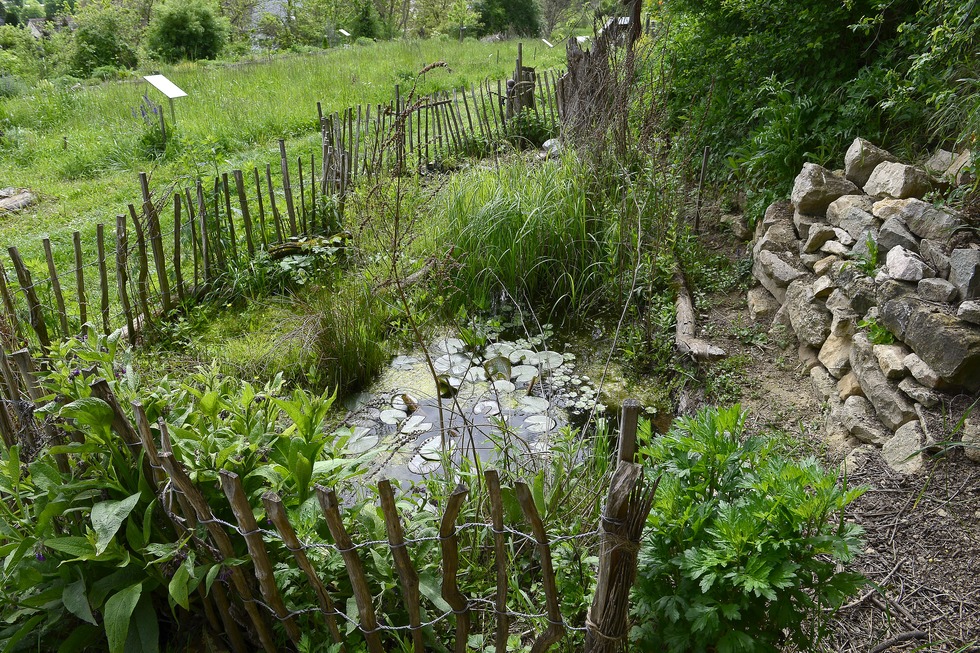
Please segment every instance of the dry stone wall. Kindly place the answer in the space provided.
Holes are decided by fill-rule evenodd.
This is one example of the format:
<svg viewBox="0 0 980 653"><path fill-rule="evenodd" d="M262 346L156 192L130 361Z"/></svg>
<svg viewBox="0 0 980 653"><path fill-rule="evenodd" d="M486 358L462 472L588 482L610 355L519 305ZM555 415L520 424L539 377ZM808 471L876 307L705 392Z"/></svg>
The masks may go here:
<svg viewBox="0 0 980 653"><path fill-rule="evenodd" d="M831 171L812 163L805 164L795 181L790 201L771 204L756 229L753 245L753 274L759 285L748 293L748 308L754 320L771 322L771 328L796 339L800 360L808 370L813 390L828 407L826 430L839 432L854 447L877 448L893 469L909 474L923 469L926 456L941 449L937 440L950 438L949 428L943 428L944 406L955 396L977 397L980 382L980 229L954 210L923 200L931 190L972 183L969 153L939 152L921 166L910 165L864 139L856 139L847 151L844 171ZM973 417L960 432L967 456L980 463L980 423Z"/></svg>

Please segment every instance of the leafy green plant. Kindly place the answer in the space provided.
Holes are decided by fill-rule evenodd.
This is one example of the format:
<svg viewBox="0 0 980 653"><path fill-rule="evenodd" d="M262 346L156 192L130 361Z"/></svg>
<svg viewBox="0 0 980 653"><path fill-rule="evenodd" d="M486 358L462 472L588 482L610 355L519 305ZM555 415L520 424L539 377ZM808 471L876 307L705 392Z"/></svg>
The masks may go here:
<svg viewBox="0 0 980 653"><path fill-rule="evenodd" d="M895 341L895 337L884 325L880 324L875 317L866 317L858 323L859 328L867 329L869 340L874 344L893 344Z"/></svg>
<svg viewBox="0 0 980 653"><path fill-rule="evenodd" d="M797 463L782 458L774 440L745 435L745 415L738 406L727 409L705 409L692 418L677 419L669 433L641 450L662 478L643 539L634 613L637 626L632 633L643 650L696 651L776 651L790 641L803 650L815 650L829 614L862 585L861 575L837 570L838 563L847 563L861 548L861 528L845 520L843 510L864 492L864 488L842 489L837 474L823 470L814 458Z"/></svg>

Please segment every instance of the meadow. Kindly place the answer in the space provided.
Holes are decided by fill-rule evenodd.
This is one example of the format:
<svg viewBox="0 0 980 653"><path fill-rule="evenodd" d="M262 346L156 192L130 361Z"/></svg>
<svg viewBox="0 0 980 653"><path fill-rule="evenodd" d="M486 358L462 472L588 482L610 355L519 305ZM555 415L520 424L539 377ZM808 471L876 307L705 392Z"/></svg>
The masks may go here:
<svg viewBox="0 0 980 653"><path fill-rule="evenodd" d="M388 103L399 84L405 93L417 83L418 94L460 88L485 79L503 79L513 72L518 41L491 43L433 40L396 42L336 49L311 54L262 57L239 63L185 63L142 72L164 74L189 95L175 101L176 129L164 98L140 77L92 86L62 86L45 80L23 95L0 101L0 185L30 188L41 200L29 211L0 217L0 235L7 246L15 245L29 255L40 251L40 237L49 236L56 252L70 249L72 231L81 230L84 241L91 242L96 222L110 220L138 198L137 171L149 172L154 187L199 175L278 162L277 139L285 139L291 152L318 152L317 102L326 114L356 105ZM544 69L560 66L564 51L537 42L524 48L525 64ZM165 149L154 138L156 123L144 97L163 106L169 134ZM439 60L448 64L417 78L422 68ZM140 110L150 111L146 120Z"/></svg>

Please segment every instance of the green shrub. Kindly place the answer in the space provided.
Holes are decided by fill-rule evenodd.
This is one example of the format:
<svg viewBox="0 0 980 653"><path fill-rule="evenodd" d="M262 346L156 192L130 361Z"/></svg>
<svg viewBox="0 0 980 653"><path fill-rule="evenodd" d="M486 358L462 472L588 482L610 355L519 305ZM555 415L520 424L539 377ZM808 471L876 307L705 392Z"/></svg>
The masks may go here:
<svg viewBox="0 0 980 653"><path fill-rule="evenodd" d="M97 69L102 67L125 68L135 67L137 60L135 50L131 44L130 38L135 28L131 16L118 7L110 5L91 4L79 11L76 18L78 25L69 55L71 72L82 77L88 77Z"/></svg>
<svg viewBox="0 0 980 653"><path fill-rule="evenodd" d="M802 650L816 650L829 614L861 586L863 579L859 574L837 571L837 565L851 560L861 548L861 528L844 520L843 509L864 492L864 488L842 490L836 473L824 471L813 458L795 464L781 456L774 440L744 435L744 414L738 406L728 409L706 409L692 418L678 418L670 432L643 450L662 477L642 546L634 612L639 649L690 652L778 651L790 641Z"/></svg>
<svg viewBox="0 0 980 653"><path fill-rule="evenodd" d="M169 0L156 9L147 31L147 40L149 51L169 62L185 60L216 59L227 39L228 27L227 20L220 17L218 9L204 0Z"/></svg>

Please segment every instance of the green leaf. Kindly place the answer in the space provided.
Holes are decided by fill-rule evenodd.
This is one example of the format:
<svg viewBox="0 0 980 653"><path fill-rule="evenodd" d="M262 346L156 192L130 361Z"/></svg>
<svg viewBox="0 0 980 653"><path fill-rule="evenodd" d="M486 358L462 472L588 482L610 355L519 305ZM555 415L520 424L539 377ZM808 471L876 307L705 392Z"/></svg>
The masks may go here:
<svg viewBox="0 0 980 653"><path fill-rule="evenodd" d="M103 630L99 627L88 625L81 625L72 631L72 632L61 644L57 650L57 653L75 653L93 644L103 636Z"/></svg>
<svg viewBox="0 0 980 653"><path fill-rule="evenodd" d="M33 630L36 625L45 619L47 615L42 613L34 616L30 619L7 640L7 644L1 653L9 653L15 650L17 644Z"/></svg>
<svg viewBox="0 0 980 653"><path fill-rule="evenodd" d="M86 593L86 587L84 579L79 580L65 587L62 597L62 600L66 608L73 614L82 620L94 625L98 624L92 613Z"/></svg>
<svg viewBox="0 0 980 653"><path fill-rule="evenodd" d="M49 539L44 541L44 545L48 548L68 554L81 559L89 559L96 556L95 551L88 539L84 537L72 536Z"/></svg>
<svg viewBox="0 0 980 653"><path fill-rule="evenodd" d="M214 581L221 569L221 564L214 564L208 571L205 578L205 585L206 593L210 593L211 588Z"/></svg>
<svg viewBox="0 0 980 653"><path fill-rule="evenodd" d="M115 594L107 600L104 613L105 628L109 647L109 653L124 653L125 646L130 626L130 620L142 593L142 585L137 583Z"/></svg>
<svg viewBox="0 0 980 653"><path fill-rule="evenodd" d="M108 427L114 418L114 414L111 407L104 400L94 397L86 397L72 402L62 407L59 417L73 419L81 424L99 429Z"/></svg>
<svg viewBox="0 0 980 653"><path fill-rule="evenodd" d="M419 587L421 594L430 600L436 608L442 613L451 611L451 607L442 597L439 580L436 577L435 573L431 572L419 573Z"/></svg>
<svg viewBox="0 0 980 653"><path fill-rule="evenodd" d="M179 567L172 578L168 586L169 593L175 602L186 610L190 610L189 601L189 596L190 582L194 574L194 557L191 553Z"/></svg>
<svg viewBox="0 0 980 653"><path fill-rule="evenodd" d="M120 501L108 501L97 504L92 508L91 519L97 535L96 551L97 555L102 553L112 541L119 528L139 501L141 494L137 493Z"/></svg>
<svg viewBox="0 0 980 653"><path fill-rule="evenodd" d="M129 629L124 649L125 653L159 653L159 624L149 596L142 596L138 603L132 616L131 625L136 627Z"/></svg>

